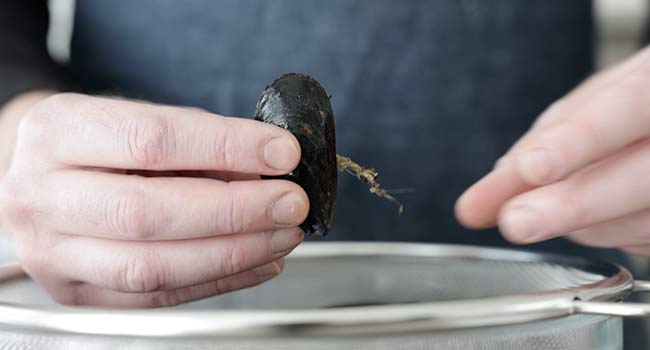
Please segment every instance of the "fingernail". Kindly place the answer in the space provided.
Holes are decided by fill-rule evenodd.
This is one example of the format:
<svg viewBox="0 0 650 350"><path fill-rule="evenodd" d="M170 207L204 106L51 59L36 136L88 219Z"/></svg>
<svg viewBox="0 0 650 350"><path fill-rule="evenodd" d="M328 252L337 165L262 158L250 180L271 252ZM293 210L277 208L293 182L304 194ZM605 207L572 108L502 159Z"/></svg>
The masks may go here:
<svg viewBox="0 0 650 350"><path fill-rule="evenodd" d="M274 262L267 264L259 267L255 269L254 270L255 275L260 279L267 279L272 277L278 275L281 271L278 265Z"/></svg>
<svg viewBox="0 0 650 350"><path fill-rule="evenodd" d="M270 213L271 219L276 225L297 225L301 223L300 221L303 217L302 213L306 205L304 199L298 194L294 192L289 192L281 197L274 203Z"/></svg>
<svg viewBox="0 0 650 350"><path fill-rule="evenodd" d="M271 253L275 256L283 256L287 254L303 241L303 234L300 229L294 228L289 229L283 229L274 231L271 239L270 244Z"/></svg>
<svg viewBox="0 0 650 350"><path fill-rule="evenodd" d="M530 151L520 154L518 158L521 172L525 179L533 184L546 184L558 180L559 174L558 164L554 160L550 151L544 148L537 148Z"/></svg>
<svg viewBox="0 0 650 350"><path fill-rule="evenodd" d="M511 240L520 243L531 243L537 241L544 228L544 224L540 215L535 211L527 207L519 207L510 210L505 213L500 226L502 233Z"/></svg>
<svg viewBox="0 0 650 350"><path fill-rule="evenodd" d="M263 151L264 160L267 166L274 169L291 171L292 170L300 156L300 151L297 147L296 144L286 137L278 137L272 139L265 144Z"/></svg>

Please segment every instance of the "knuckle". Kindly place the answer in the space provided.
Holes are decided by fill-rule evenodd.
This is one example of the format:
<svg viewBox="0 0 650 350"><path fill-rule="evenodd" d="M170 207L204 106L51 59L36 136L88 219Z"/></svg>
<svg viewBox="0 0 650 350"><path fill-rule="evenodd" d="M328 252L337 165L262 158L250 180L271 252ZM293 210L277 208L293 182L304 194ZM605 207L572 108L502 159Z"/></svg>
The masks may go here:
<svg viewBox="0 0 650 350"><path fill-rule="evenodd" d="M44 99L34 106L25 116L24 121L31 126L48 126L53 123L58 122L54 116L60 111L78 106L79 102L79 97L80 95L72 93L61 93L52 95Z"/></svg>
<svg viewBox="0 0 650 350"><path fill-rule="evenodd" d="M77 106L79 101L79 94L71 93L60 93L58 94L54 94L44 99L37 104L28 114L43 115L51 115L50 111L51 112L58 111L64 108L69 108L73 106Z"/></svg>
<svg viewBox="0 0 650 350"><path fill-rule="evenodd" d="M35 107L22 118L19 123L17 128L18 138L20 142L27 142L28 147L32 149L40 149L46 144L46 140L48 140L48 135L52 133L51 116L52 112L41 105Z"/></svg>
<svg viewBox="0 0 650 350"><path fill-rule="evenodd" d="M148 240L156 235L158 226L154 217L146 202L145 196L141 193L131 191L129 192L123 192L117 195L115 200L108 201L109 204L105 219L109 227L115 234L125 236L130 239L143 240Z"/></svg>
<svg viewBox="0 0 650 350"><path fill-rule="evenodd" d="M172 152L171 148L173 139L169 125L163 117L159 116L148 116L124 121L120 129L121 139L124 140L128 155L138 168L143 169L155 169L165 161L167 155Z"/></svg>
<svg viewBox="0 0 650 350"><path fill-rule="evenodd" d="M18 133L20 142L26 142L30 149L42 149L50 143L51 135L55 134L52 130L61 124L61 118L65 118L68 114L63 112L78 105L80 95L71 93L63 93L50 96L41 101L28 111L21 119L18 125Z"/></svg>
<svg viewBox="0 0 650 350"><path fill-rule="evenodd" d="M50 116L50 112L47 108L43 106L43 102L36 106L26 114L20 121L18 128L20 134L23 135L39 134L40 132L44 132L48 127L51 119Z"/></svg>
<svg viewBox="0 0 650 350"><path fill-rule="evenodd" d="M31 215L36 209L34 203L30 198L29 192L25 190L25 185L20 182L9 175L7 175L0 185L0 214L4 217L11 219L19 219L31 216Z"/></svg>
<svg viewBox="0 0 650 350"><path fill-rule="evenodd" d="M230 193L225 200L220 201L220 209L217 215L217 229L222 232L227 233L240 233L244 232L246 216L245 211L245 206L242 199L238 196L231 193L234 191L226 191Z"/></svg>
<svg viewBox="0 0 650 350"><path fill-rule="evenodd" d="M240 160L243 153L243 145L238 132L234 126L227 122L223 123L224 127L220 133L217 133L214 141L215 145L211 148L215 151L215 164L219 169L230 170L238 169Z"/></svg>
<svg viewBox="0 0 650 350"><path fill-rule="evenodd" d="M150 293L162 290L165 286L165 270L161 261L156 255L150 252L146 252L135 256L127 258L123 264L122 268L118 270L117 283L118 287L123 291L130 293Z"/></svg>
<svg viewBox="0 0 650 350"><path fill-rule="evenodd" d="M221 275L224 277L233 275L243 271L245 266L246 252L244 248L238 245L233 245L224 250L221 256L221 260L219 264Z"/></svg>

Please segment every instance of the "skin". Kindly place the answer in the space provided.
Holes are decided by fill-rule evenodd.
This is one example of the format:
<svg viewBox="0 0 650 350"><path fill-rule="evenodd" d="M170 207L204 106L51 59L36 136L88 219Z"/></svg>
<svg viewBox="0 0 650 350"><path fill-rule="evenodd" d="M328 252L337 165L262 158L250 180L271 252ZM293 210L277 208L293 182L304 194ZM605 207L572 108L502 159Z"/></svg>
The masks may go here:
<svg viewBox="0 0 650 350"><path fill-rule="evenodd" d="M3 228L14 236L17 255L24 269L58 301L65 304L134 307L168 306L259 284L278 275L284 266L283 258L302 241L303 237L297 226L304 221L309 208L306 194L297 184L281 180L260 180L260 175L282 175L295 168L300 158L300 145L289 132L274 126L251 120L224 117L196 109L156 105L150 103L73 94L58 94L42 91L17 96L0 111L0 212Z"/></svg>
<svg viewBox="0 0 650 350"><path fill-rule="evenodd" d="M494 169L465 192L456 202L456 214L459 221L469 228L486 228L498 224L504 237L515 243L526 244L562 236L586 245L600 247L616 247L637 255L650 256L650 148L650 49L645 49L624 62L592 77L549 107L538 119L531 128L496 164Z"/></svg>

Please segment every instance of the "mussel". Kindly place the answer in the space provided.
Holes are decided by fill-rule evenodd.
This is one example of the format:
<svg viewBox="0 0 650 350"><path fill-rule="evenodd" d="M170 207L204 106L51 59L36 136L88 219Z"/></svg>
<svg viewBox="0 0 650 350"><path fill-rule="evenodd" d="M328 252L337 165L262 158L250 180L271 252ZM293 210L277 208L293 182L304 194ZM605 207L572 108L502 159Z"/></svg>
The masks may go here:
<svg viewBox="0 0 650 350"><path fill-rule="evenodd" d="M398 203L393 197L380 187L376 181L377 173L374 169L362 167L348 158L336 154L335 124L329 95L320 83L308 75L297 73L289 73L281 76L270 83L263 91L256 106L255 119L281 127L293 133L300 143L302 155L300 162L295 170L286 175L272 178L282 178L295 182L305 190L309 198L310 208L307 219L300 227L308 235L323 236L331 230L336 197L338 171L345 171L370 185L370 192Z"/></svg>
<svg viewBox="0 0 650 350"><path fill-rule="evenodd" d="M328 95L319 82L306 75L291 72L278 78L265 88L257 104L255 115L255 119L290 130L300 143L302 155L300 162L296 169L287 175L281 177L299 184L307 193L310 203L310 210L306 220L300 227L307 234L319 236L325 235L331 228L335 203L337 184L336 148L334 119Z"/></svg>

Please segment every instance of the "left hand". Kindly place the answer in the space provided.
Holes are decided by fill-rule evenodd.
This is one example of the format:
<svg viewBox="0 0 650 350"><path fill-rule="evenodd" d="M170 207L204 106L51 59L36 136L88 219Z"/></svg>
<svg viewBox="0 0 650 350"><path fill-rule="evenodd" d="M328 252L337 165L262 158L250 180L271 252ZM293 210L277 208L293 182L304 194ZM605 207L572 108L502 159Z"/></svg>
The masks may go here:
<svg viewBox="0 0 650 350"><path fill-rule="evenodd" d="M504 237L515 243L527 244L563 236L586 245L602 247L617 247L634 254L650 256L650 48L646 48L626 61L592 77L573 91L550 106L538 119L531 128L497 163L493 170L464 193L456 203L456 215L461 223L472 228L485 228L498 224Z"/></svg>

